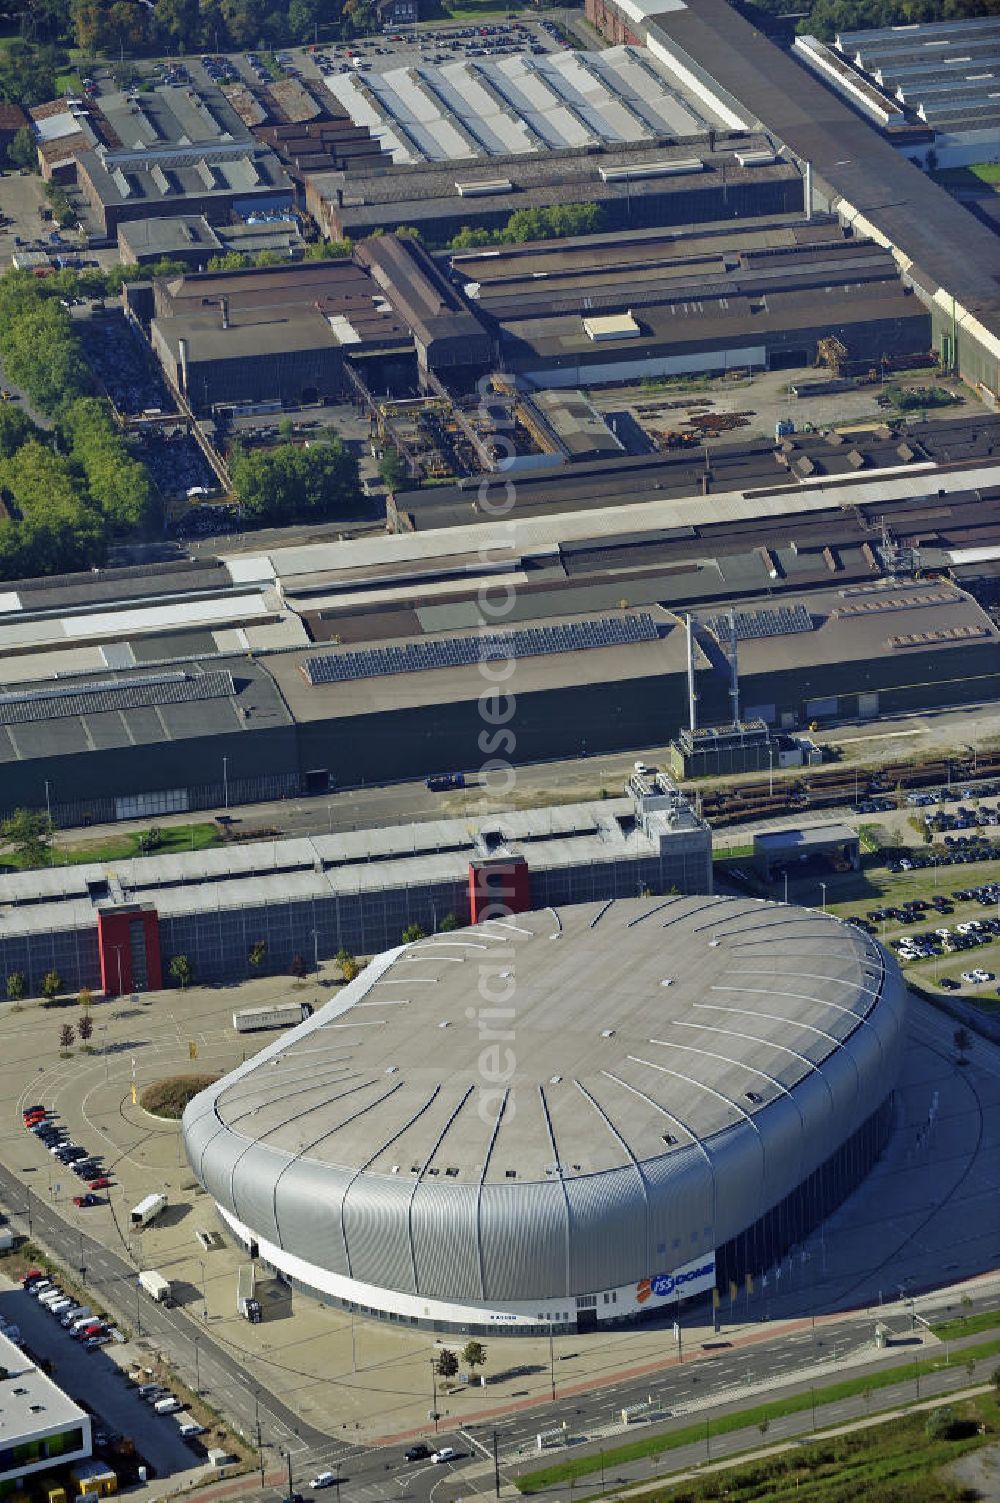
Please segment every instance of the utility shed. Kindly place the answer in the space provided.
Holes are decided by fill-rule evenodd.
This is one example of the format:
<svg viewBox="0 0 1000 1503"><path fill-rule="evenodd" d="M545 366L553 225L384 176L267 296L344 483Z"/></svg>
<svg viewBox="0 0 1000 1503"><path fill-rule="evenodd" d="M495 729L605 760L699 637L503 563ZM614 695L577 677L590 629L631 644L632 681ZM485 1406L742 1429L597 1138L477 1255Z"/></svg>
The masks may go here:
<svg viewBox="0 0 1000 1503"><path fill-rule="evenodd" d="M755 865L766 882L783 869L818 860L836 871L857 870L861 864L858 832L843 823L824 823L815 825L755 834L753 842Z"/></svg>

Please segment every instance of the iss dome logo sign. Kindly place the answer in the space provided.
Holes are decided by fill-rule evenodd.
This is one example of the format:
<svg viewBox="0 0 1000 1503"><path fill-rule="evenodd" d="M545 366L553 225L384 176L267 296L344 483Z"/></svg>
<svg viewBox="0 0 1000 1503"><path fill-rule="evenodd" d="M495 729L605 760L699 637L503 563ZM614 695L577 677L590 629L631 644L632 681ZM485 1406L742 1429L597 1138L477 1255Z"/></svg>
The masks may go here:
<svg viewBox="0 0 1000 1503"><path fill-rule="evenodd" d="M652 1298L666 1298L681 1291L682 1287L690 1282L714 1273L714 1259L696 1268L690 1269L678 1274L659 1274L640 1280L636 1287L636 1300L641 1304Z"/></svg>

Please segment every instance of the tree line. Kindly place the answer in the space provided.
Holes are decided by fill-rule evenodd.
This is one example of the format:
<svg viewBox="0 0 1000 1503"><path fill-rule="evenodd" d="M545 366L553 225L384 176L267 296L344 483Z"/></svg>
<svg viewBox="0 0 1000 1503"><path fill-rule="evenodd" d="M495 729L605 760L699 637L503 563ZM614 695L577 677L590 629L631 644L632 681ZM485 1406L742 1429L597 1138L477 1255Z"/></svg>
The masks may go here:
<svg viewBox="0 0 1000 1503"><path fill-rule="evenodd" d="M29 105L54 97L56 76L67 63L67 48L79 49L86 56L169 56L250 49L260 50L315 41L321 28L324 41L348 38L377 29L373 0L222 0L61 0L15 0L5 9L20 33L8 51L0 51L0 98Z"/></svg>
<svg viewBox="0 0 1000 1503"><path fill-rule="evenodd" d="M996 13L996 0L813 0L798 21L796 29L801 33L815 35L825 40L832 40L838 32L852 30L961 19ZM752 20L754 15L787 16L789 11L787 0L746 0L739 6Z"/></svg>
<svg viewBox="0 0 1000 1503"><path fill-rule="evenodd" d="M158 497L146 467L136 458L116 426L109 403L93 393L93 382L68 313L57 294L78 288L80 282L72 273L42 280L21 272L11 272L0 281L0 357L7 378L27 394L37 409L53 420L51 428L40 428L27 414L9 402L0 408L0 577L8 579L65 572L102 563L112 537L147 529L155 519Z"/></svg>
<svg viewBox="0 0 1000 1503"><path fill-rule="evenodd" d="M357 460L337 436L326 440L311 440L308 447L287 443L264 449L247 449L235 444L228 457L229 470L243 520L253 526L311 522L356 515L361 499Z"/></svg>

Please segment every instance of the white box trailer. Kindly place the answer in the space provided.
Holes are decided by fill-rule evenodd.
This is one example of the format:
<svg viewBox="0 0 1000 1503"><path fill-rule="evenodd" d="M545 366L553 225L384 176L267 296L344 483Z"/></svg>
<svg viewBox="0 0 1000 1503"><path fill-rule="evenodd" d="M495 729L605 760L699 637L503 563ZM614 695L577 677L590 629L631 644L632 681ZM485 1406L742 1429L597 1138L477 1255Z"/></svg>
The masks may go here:
<svg viewBox="0 0 1000 1503"><path fill-rule="evenodd" d="M161 1193L152 1193L147 1196L136 1206L130 1211L130 1224L135 1228L143 1228L151 1223L167 1206L167 1196Z"/></svg>
<svg viewBox="0 0 1000 1503"><path fill-rule="evenodd" d="M241 1033L259 1030L284 1028L297 1025L310 1017L314 1009L308 1002L292 1002L261 1007L241 1009L233 1013L233 1025L235 1030Z"/></svg>
<svg viewBox="0 0 1000 1503"><path fill-rule="evenodd" d="M150 1298L159 1304L170 1304L172 1292L171 1281L155 1270L141 1271L138 1277L139 1285Z"/></svg>

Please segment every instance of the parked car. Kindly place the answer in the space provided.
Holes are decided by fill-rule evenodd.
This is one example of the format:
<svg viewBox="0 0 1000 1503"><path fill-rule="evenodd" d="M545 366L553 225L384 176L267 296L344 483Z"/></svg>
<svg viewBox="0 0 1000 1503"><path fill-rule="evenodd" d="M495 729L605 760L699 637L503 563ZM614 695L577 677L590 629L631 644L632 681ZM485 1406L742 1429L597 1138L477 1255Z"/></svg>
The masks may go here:
<svg viewBox="0 0 1000 1503"><path fill-rule="evenodd" d="M458 1454L455 1448L448 1446L444 1446L433 1453L431 1457L431 1461L436 1464L450 1462L456 1459Z"/></svg>
<svg viewBox="0 0 1000 1503"><path fill-rule="evenodd" d="M93 1190L110 1188L111 1180L105 1175L100 1175L90 1181L91 1189Z"/></svg>
<svg viewBox="0 0 1000 1503"><path fill-rule="evenodd" d="M314 1489L319 1490L325 1489L335 1485L337 1482L337 1475L328 1469L320 1472L310 1481L309 1486Z"/></svg>
<svg viewBox="0 0 1000 1503"><path fill-rule="evenodd" d="M76 1208L88 1208L102 1203L101 1198L89 1192L73 1198L73 1203Z"/></svg>
<svg viewBox="0 0 1000 1503"><path fill-rule="evenodd" d="M411 1462L415 1462L428 1459L431 1455L430 1447L424 1443L417 1443L406 1450L405 1455L405 1460Z"/></svg>

